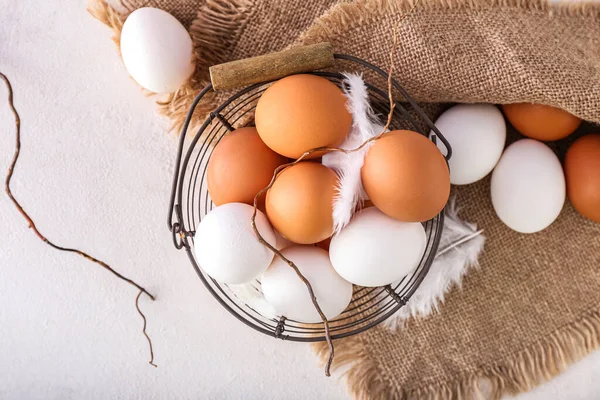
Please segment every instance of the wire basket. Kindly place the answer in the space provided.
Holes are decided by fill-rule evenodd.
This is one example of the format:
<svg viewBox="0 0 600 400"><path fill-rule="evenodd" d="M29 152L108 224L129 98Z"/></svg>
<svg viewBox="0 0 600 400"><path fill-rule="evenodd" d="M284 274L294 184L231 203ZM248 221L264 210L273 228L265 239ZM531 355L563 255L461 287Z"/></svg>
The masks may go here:
<svg viewBox="0 0 600 400"><path fill-rule="evenodd" d="M185 250L193 267L208 290L222 306L243 323L269 336L293 341L306 342L324 341L326 337L324 324L306 324L264 310L246 302L229 286L215 281L202 270L194 255L194 234L203 217L214 207L207 190L206 171L208 161L214 148L225 134L252 121L255 108L259 98L272 81L282 77L265 74L271 78L251 84L235 93L212 112L191 139L185 151L186 133L194 111L199 101L214 88L214 80L198 94L189 112L180 138L169 210L168 224L176 248ZM426 250L417 268L397 284L371 288L354 286L352 301L343 313L329 322L331 338L338 339L362 332L384 321L407 303L427 274L436 254L444 225L444 214L443 212L423 224L427 238ZM390 129L411 129L429 137L429 132L434 132L430 137L435 143L439 139L447 149L446 160L451 157L451 147L425 113L396 81L392 79L392 86L400 95L394 111ZM376 66L353 56L331 53L333 65L324 65L335 71L343 64L346 71L363 73L366 81L370 77L385 83L388 74ZM387 91L366 82L371 104L375 112L387 116L390 107ZM344 75L336 72L297 70L296 72L308 73L324 77L342 88ZM257 279L248 288L259 300L262 294L260 283ZM258 78L254 77L247 80L256 82Z"/></svg>

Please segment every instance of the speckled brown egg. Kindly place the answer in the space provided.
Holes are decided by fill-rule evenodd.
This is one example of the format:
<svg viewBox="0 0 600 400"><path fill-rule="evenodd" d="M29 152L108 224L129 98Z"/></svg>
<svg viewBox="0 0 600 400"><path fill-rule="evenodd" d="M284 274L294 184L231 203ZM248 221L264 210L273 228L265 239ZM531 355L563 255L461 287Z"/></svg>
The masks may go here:
<svg viewBox="0 0 600 400"><path fill-rule="evenodd" d="M258 132L266 145L276 152L290 158L297 159L308 150L322 146L334 147L339 145L343 142L351 127L352 117L346 107L347 100L343 93L335 84L324 78L313 75L301 74L286 77L276 82L264 92L258 102L255 113L255 121ZM313 158L319 157L321 154L315 154Z"/></svg>
<svg viewBox="0 0 600 400"><path fill-rule="evenodd" d="M245 127L234 131L225 135L218 144L211 155L207 168L207 184L209 193L213 202L217 205L228 203L237 202L253 205L254 198L259 191L268 186L272 178L275 169L289 160L268 148L261 140L255 128L251 127ZM264 197L263 195L259 207L264 208Z"/></svg>
<svg viewBox="0 0 600 400"><path fill-rule="evenodd" d="M600 134L591 134L582 137L575 141L568 150L565 157L564 168L566 179L568 197L571 203L580 214L596 222L600 222Z"/></svg>
<svg viewBox="0 0 600 400"><path fill-rule="evenodd" d="M503 104L502 107L505 115L515 129L525 136L542 141L555 141L566 137L575 131L581 123L581 119L561 109L546 105L527 103Z"/></svg>
<svg viewBox="0 0 600 400"><path fill-rule="evenodd" d="M435 144L424 136L416 132L404 130L390 132L374 143L367 153L361 173L364 188L372 203L380 210L389 216L400 221L413 222L423 222L435 217L444 207L449 197L450 189L450 175L445 159Z"/></svg>
<svg viewBox="0 0 600 400"><path fill-rule="evenodd" d="M302 244L311 244L319 242L331 236L333 231L333 222L332 218L333 202L337 180L337 175L330 169L321 164L310 162L302 162L287 169L280 174L271 189L267 192L266 205L267 216L276 230L285 237L295 243Z"/></svg>

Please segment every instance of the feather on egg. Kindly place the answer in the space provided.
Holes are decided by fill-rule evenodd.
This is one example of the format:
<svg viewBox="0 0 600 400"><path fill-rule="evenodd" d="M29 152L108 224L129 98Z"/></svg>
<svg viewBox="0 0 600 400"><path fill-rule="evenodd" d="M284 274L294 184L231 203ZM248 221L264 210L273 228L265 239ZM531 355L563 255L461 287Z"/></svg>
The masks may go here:
<svg viewBox="0 0 600 400"><path fill-rule="evenodd" d="M361 169L370 146L368 145L359 151L349 154L338 152L331 152L324 155L322 159L322 163L336 172L340 178L336 190L333 211L334 234L339 233L350 221L360 202L367 199L361 180ZM384 127L378 121L377 117L369 103L369 94L361 75L357 74L345 73L344 78L344 93L348 100L347 106L353 118L351 129L347 137L340 147L346 150L355 149L369 139L380 134Z"/></svg>

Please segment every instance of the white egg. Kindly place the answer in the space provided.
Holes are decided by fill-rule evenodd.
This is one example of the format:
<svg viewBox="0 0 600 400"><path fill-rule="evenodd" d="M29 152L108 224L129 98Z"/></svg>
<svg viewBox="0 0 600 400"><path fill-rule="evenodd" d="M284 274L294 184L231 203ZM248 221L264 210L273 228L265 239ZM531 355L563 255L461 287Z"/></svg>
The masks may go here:
<svg viewBox="0 0 600 400"><path fill-rule="evenodd" d="M145 7L136 10L127 17L122 29L120 43L122 58L126 68L135 81L145 88L153 92L160 93L175 92L190 76L194 70L192 59L193 46L189 33L177 19L165 11L155 8Z"/></svg>
<svg viewBox="0 0 600 400"><path fill-rule="evenodd" d="M509 228L522 233L532 233L540 231L549 226L559 215L564 204L566 192L564 174L559 160L549 147L542 143L531 139L523 139L512 144L506 149L492 175L491 184L491 200L497 215Z"/></svg>
<svg viewBox="0 0 600 400"><path fill-rule="evenodd" d="M425 231L421 223L402 222L389 217L374 207L369 207L357 213L346 227L332 239L329 252L331 261L334 268L343 278L357 285L369 287L383 286L399 280L418 267L426 248L427 240Z"/></svg>
<svg viewBox="0 0 600 400"><path fill-rule="evenodd" d="M452 148L452 155L449 162L451 184L460 185L473 183L481 179L490 173L500 158L505 145L506 137L506 125L502 114L497 107L487 104L459 104L445 111L434 124L449 142ZM437 145L444 155L448 154L442 141L438 139ZM430 135L435 132L431 131Z"/></svg>
<svg viewBox="0 0 600 400"><path fill-rule="evenodd" d="M328 319L333 319L344 311L352 299L352 284L341 278L332 267L327 252L320 248L313 246L304 246L294 245L283 250L282 254L294 263L310 283L315 294L319 306ZM307 323L319 323L321 319L313 304L306 286L291 267L279 257L275 257L272 264L264 273L261 280L262 290L267 301L276 309L278 313L296 321Z"/></svg>
<svg viewBox="0 0 600 400"><path fill-rule="evenodd" d="M199 266L211 277L220 282L230 284L238 284L248 282L258 277L267 269L273 258L274 253L259 242L251 226L251 218L253 211L253 207L240 203L228 203L215 208L204 217L197 229L194 238L195 255ZM275 243L275 234L263 212L257 211L256 222L257 229L268 243Z"/></svg>

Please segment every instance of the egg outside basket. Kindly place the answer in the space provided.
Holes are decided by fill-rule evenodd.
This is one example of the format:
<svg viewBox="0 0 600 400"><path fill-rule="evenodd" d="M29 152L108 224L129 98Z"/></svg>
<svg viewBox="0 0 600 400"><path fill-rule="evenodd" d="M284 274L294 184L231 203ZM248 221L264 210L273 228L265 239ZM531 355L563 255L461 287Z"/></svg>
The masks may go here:
<svg viewBox="0 0 600 400"><path fill-rule="evenodd" d="M206 173L207 164L214 148L225 134L252 121L255 107L260 96L273 81L293 73L309 73L326 78L342 88L344 75L337 72L315 71L324 68L335 71L343 64L345 71L363 73L366 81L371 77L375 80L386 81L388 74L381 69L361 59L347 55L333 53L329 44L322 43L317 45L296 48L277 53L220 65L211 68L211 83L200 92L192 104L181 133L177 155L169 209L168 224L176 249L185 249L192 265L205 286L220 304L243 323L267 335L282 339L303 342L325 341L326 337L324 324L306 324L278 315L262 312L255 306L244 301L226 284L219 283L206 274L196 260L194 253L194 234L203 217L214 207L207 190ZM338 339L362 332L382 322L406 304L417 289L427 273L436 255L444 224L443 212L423 224L427 238L426 250L417 268L397 284L373 288L355 286L351 303L341 315L329 321L331 339ZM443 136L416 103L396 81L392 79L392 87L401 97L396 104L390 129L412 129L426 136L433 130L432 141L440 140L447 149L447 160L451 155L451 147ZM193 137L187 138L187 131L196 106L207 93L212 90L242 88L226 100L210 114ZM366 82L372 108L378 113L385 116L389 111L388 93ZM251 291L256 290L256 295L261 296L261 283L257 280L249 284Z"/></svg>

